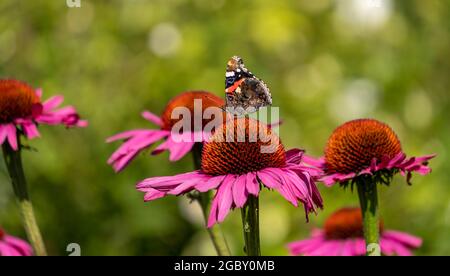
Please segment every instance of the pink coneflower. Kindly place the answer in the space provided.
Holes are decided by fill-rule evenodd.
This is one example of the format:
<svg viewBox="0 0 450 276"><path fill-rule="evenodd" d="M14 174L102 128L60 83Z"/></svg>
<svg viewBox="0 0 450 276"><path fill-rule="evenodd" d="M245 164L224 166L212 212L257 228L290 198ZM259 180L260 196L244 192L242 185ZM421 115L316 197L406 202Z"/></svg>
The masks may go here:
<svg viewBox="0 0 450 276"><path fill-rule="evenodd" d="M108 164L112 165L115 171L118 172L122 170L141 152L161 140L163 141L160 145L153 150L152 154L158 154L167 150L170 152L170 161L177 161L191 151L195 143L194 139L178 141L177 137L173 137L171 130L174 125L179 121L171 118L174 109L180 107L185 107L189 109L191 113L191 133L183 133L183 135L188 135L192 136L196 130L194 127L194 100L201 100L202 108L202 112L208 108L213 107L221 108L224 104L224 100L211 93L202 91L191 91L182 93L174 98L168 103L161 116L158 116L148 111L142 113L143 117L156 125L159 129L139 129L127 131L116 135L107 139L107 143L119 140L126 140L113 154L108 160ZM204 126L212 120L202 119L202 125ZM205 137L205 133L201 133L201 137Z"/></svg>
<svg viewBox="0 0 450 276"><path fill-rule="evenodd" d="M350 184L352 188L356 185L363 215L364 234L369 256L376 256L380 253L376 250L369 250L374 245L379 246L380 234L378 227L379 221L377 185L382 184L389 185L394 175L399 172L406 177L409 185L413 171L423 175L430 173L431 169L427 166L429 160L436 156L434 155L407 158L402 149L401 144L396 134L388 125L373 119L361 119L348 122L337 128L329 138L324 157L318 160L306 157L305 162L322 170L323 174L319 180L330 186L336 183L346 186Z"/></svg>
<svg viewBox="0 0 450 276"><path fill-rule="evenodd" d="M28 195L26 180L22 165L21 152L21 144L20 140L21 136L31 139L40 136L37 127L40 124L55 125L63 125L67 127L83 127L87 126L87 122L80 119L75 109L71 106L59 108L63 100L63 96L55 96L44 102L41 101L42 93L41 89L36 90L24 83L16 80L0 80L0 143L2 147L5 163L9 173L14 192L18 200L18 204L21 209L23 223L28 236L35 252L38 256L46 255L46 250L34 214L33 208Z"/></svg>
<svg viewBox="0 0 450 276"><path fill-rule="evenodd" d="M33 251L30 245L26 242L18 238L8 235L0 228L0 256L29 256L33 255Z"/></svg>
<svg viewBox="0 0 450 276"><path fill-rule="evenodd" d="M44 102L41 101L42 92L41 88L36 90L24 83L16 80L0 80L0 144L8 142L12 149L17 151L19 149L18 140L18 134L22 134L29 139L32 139L39 136L37 125L42 124L54 125L61 124L67 127L72 127L74 126L83 127L87 125L86 121L80 120L79 116L74 108L70 106L57 109L63 100L63 96L55 96Z"/></svg>
<svg viewBox="0 0 450 276"><path fill-rule="evenodd" d="M320 180L328 186L338 183L345 184L354 180L360 176L374 176L383 183L387 184L395 173L399 172L406 177L409 184L412 172L416 172L422 175L428 174L432 171L427 165L429 160L437 155L428 155L421 157L413 157L407 158L405 153L402 151L401 144L396 134L388 125L373 119L360 119L345 123L336 129L329 139L325 152L325 157L315 160L305 156L305 162L322 169L324 173Z"/></svg>
<svg viewBox="0 0 450 276"><path fill-rule="evenodd" d="M264 124L248 118L240 118L226 121L204 144L201 161L201 169L191 172L172 176L148 178L136 185L138 190L145 193L144 201L149 201L169 195L182 195L194 190L202 193L212 190L217 190L212 202L208 223L208 228L218 222L222 222L230 211L234 208L242 208L247 202L250 197L258 197L262 186L278 191L281 195L295 206L301 201L307 214L316 210L316 206L322 207L322 200L312 176L317 170L306 167L301 163L303 152L296 149L286 152L277 135L273 133L271 129ZM225 137L230 133L233 133L232 142ZM258 134L257 140L253 142L249 137ZM262 152L262 146L270 149ZM235 129L227 133L227 129Z"/></svg>
<svg viewBox="0 0 450 276"><path fill-rule="evenodd" d="M363 229L362 214L360 208L343 208L332 214L326 221L323 229L316 229L312 231L310 238L303 240L290 243L288 247L292 255L321 256L363 256L366 252L366 248L363 233ZM412 255L412 250L420 247L422 243L421 239L406 233L389 230L384 230L383 222L380 222L379 227L381 234L380 239L381 253L384 255L389 255L408 256Z"/></svg>

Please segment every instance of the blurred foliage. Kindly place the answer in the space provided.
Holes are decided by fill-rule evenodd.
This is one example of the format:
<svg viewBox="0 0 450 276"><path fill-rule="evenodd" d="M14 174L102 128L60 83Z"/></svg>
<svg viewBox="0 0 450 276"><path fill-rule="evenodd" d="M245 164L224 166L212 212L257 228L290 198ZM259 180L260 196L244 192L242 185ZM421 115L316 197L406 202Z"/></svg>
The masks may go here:
<svg viewBox="0 0 450 276"><path fill-rule="evenodd" d="M404 231L423 237L425 245L416 253L421 255L450 254L450 146L449 107L450 39L450 3L446 1L333 0L251 1L225 0L95 0L81 0L82 8L67 8L65 0L47 1L42 0L26 1L2 0L0 4L0 77L18 78L44 90L44 98L60 92L90 121L90 128L69 130L53 127L41 127L42 138L28 143L38 150L24 153L26 171L38 218L51 254L64 255L67 243L78 242L84 255L135 255L214 254L195 204L189 205L186 199L172 197L144 204L143 195L134 190L134 183L149 176L168 175L193 170L190 156L175 164L169 163L167 153L154 157L143 154L122 173L117 176L105 162L118 145L105 145L105 138L120 131L150 126L139 115L144 108L159 113L170 98L185 90L202 88L222 96L226 61L233 55L241 55L251 70L266 81L273 93L274 105L280 107L284 123L279 132L287 147L302 147L315 156L321 155L327 139L335 127L349 119L372 116L386 122L397 131L405 152L411 155L440 154L431 164L435 172L425 177L415 175L412 187L407 186L403 178L397 176L391 187L381 189L381 206L386 228ZM320 185L326 208L306 224L302 210L293 208L275 192L264 191L261 198L262 250L265 255L286 255L286 242L306 237L313 227L320 227L327 216L339 207L358 204L356 195L336 187L328 189ZM24 236L4 165L0 162L0 224L11 233ZM235 212L222 224L235 253L242 254L242 240L239 212Z"/></svg>

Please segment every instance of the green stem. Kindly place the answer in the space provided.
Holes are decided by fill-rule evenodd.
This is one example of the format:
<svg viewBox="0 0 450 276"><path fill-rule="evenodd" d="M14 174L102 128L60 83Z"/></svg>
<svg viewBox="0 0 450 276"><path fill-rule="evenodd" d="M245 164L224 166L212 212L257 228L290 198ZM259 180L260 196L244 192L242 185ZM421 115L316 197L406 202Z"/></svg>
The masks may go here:
<svg viewBox="0 0 450 276"><path fill-rule="evenodd" d="M256 197L250 195L247 200L247 202L241 210L243 229L244 238L245 244L245 251L248 256L261 256L260 244L259 225L259 199Z"/></svg>
<svg viewBox="0 0 450 276"><path fill-rule="evenodd" d="M32 204L28 194L27 185L23 169L21 155L21 149L14 151L6 141L2 147L5 161L12 183L14 192L18 202L24 227L29 241L34 249L34 253L38 256L47 256L46 250L35 216ZM18 138L18 143L20 146L20 138Z"/></svg>
<svg viewBox="0 0 450 276"><path fill-rule="evenodd" d="M224 235L219 225L216 225L207 229L209 235L214 246L218 256L230 256L231 254L228 244ZM210 206L211 198L210 192L202 193L194 192L196 193L191 194L192 198L196 199L201 207L204 218L207 224ZM193 149L194 165L196 169L201 169L201 163L202 143L196 143Z"/></svg>
<svg viewBox="0 0 450 276"><path fill-rule="evenodd" d="M380 251L379 239L380 235L380 225L378 205L377 186L377 182L371 179L366 179L357 183L357 188L362 212L363 220L363 229L367 252L367 256L380 256L381 252Z"/></svg>

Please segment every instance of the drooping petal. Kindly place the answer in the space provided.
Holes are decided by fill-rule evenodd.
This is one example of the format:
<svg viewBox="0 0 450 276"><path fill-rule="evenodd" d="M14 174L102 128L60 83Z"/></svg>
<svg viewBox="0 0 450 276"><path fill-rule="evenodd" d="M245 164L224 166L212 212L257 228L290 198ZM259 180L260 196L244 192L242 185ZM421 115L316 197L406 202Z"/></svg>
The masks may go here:
<svg viewBox="0 0 450 276"><path fill-rule="evenodd" d="M212 227L214 224L222 222L233 207L232 187L237 177L233 175L227 175L223 181L223 182L219 187L213 199L207 225L208 228Z"/></svg>
<svg viewBox="0 0 450 276"><path fill-rule="evenodd" d="M0 144L3 144L5 141L8 135L8 129L6 124L0 124Z"/></svg>
<svg viewBox="0 0 450 276"><path fill-rule="evenodd" d="M145 192L144 199L145 202L152 201L163 197L167 194L166 193L152 188L142 188L144 189L140 189L140 191Z"/></svg>
<svg viewBox="0 0 450 276"><path fill-rule="evenodd" d="M13 150L15 151L19 150L18 149L17 130L15 125L13 124L5 124L7 125L3 125L3 129L4 133L3 135L6 135L6 139ZM0 137L0 141L2 140L4 141L5 139Z"/></svg>
<svg viewBox="0 0 450 276"><path fill-rule="evenodd" d="M142 188L154 188L159 189L163 187L171 187L185 181L195 179L200 180L206 177L208 177L198 171L195 171L191 172L180 174L173 176L154 177L145 179L137 184L137 189L139 190Z"/></svg>
<svg viewBox="0 0 450 276"><path fill-rule="evenodd" d="M274 189L280 186L281 185L281 181L279 177L275 174L275 175L268 169L264 169L256 173L258 177L264 185L271 189Z"/></svg>
<svg viewBox="0 0 450 276"><path fill-rule="evenodd" d="M301 161L303 157L304 151L299 149L292 149L287 151L286 152L286 162L289 163L300 164Z"/></svg>
<svg viewBox="0 0 450 276"><path fill-rule="evenodd" d="M217 220L219 223L223 221L230 211L233 205L233 201L232 190L233 185L236 180L236 176L232 175L228 175L224 180L221 186L219 187L218 192L216 196L219 197L218 205L218 209Z"/></svg>
<svg viewBox="0 0 450 276"><path fill-rule="evenodd" d="M213 189L217 188L223 181L225 177L226 176L215 176L217 177L212 177L205 182L199 182L194 188L200 192L206 192Z"/></svg>
<svg viewBox="0 0 450 276"><path fill-rule="evenodd" d="M132 137L144 134L144 133L149 134L153 132L163 132L165 131L157 130L140 129L136 129L134 130L133 130L122 132L108 138L107 138L106 142L109 143L120 140L126 140L132 138ZM168 131L167 134L168 136Z"/></svg>
<svg viewBox="0 0 450 276"><path fill-rule="evenodd" d="M234 182L232 190L233 190L233 199L235 204L237 208L242 208L246 202L247 201L246 184L247 175L240 175L242 176L237 176L236 181Z"/></svg>
<svg viewBox="0 0 450 276"><path fill-rule="evenodd" d="M248 193L254 195L254 196L258 196L260 190L260 186L256 176L256 173L252 172L248 172L246 176L246 189Z"/></svg>
<svg viewBox="0 0 450 276"><path fill-rule="evenodd" d="M112 155L108 160L108 164L113 165L116 172L120 172L122 170L136 157L138 153L151 146L157 141L167 136L167 132L163 131L162 132L149 130L150 131L136 132L134 137L131 138L121 145Z"/></svg>
<svg viewBox="0 0 450 276"><path fill-rule="evenodd" d="M191 141L193 142L180 142L176 143L176 142L171 143L168 149L170 152L169 160L173 162L180 160L183 157L189 152L191 151L195 143L195 142Z"/></svg>
<svg viewBox="0 0 450 276"><path fill-rule="evenodd" d="M23 131L25 135L28 139L32 139L40 136L39 132L34 122L30 121L28 121L21 124Z"/></svg>

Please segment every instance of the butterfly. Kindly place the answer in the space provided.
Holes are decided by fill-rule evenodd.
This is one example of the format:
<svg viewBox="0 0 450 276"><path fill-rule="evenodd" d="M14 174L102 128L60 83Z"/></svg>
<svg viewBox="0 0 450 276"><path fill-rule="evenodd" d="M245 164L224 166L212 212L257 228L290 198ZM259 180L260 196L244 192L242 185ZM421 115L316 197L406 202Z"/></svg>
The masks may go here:
<svg viewBox="0 0 450 276"><path fill-rule="evenodd" d="M242 59L237 56L233 56L228 62L225 77L225 87L226 103L225 110L230 113L237 115L244 115L258 111L262 107L268 106L272 104L272 97L269 89L266 84L252 73L246 68Z"/></svg>

